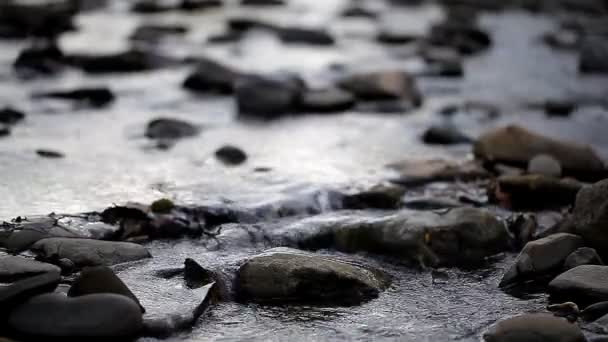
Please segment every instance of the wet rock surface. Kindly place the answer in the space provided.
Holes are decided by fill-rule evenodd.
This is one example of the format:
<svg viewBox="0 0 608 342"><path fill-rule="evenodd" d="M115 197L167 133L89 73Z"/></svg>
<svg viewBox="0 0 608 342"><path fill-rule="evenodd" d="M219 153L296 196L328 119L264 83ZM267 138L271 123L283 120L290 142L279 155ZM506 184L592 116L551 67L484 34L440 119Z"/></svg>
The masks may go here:
<svg viewBox="0 0 608 342"><path fill-rule="evenodd" d="M77 267L107 265L111 265L131 261L135 261L151 257L145 247L137 244L125 242L116 242L68 238L47 238L39 241L32 245L31 249L41 260L64 259L70 259Z"/></svg>
<svg viewBox="0 0 608 342"><path fill-rule="evenodd" d="M602 301L602 259L606 261L603 184L585 185L604 178L608 146L606 135L605 19L608 9L601 0L519 1L307 1L129 0L122 2L91 0L15 0L0 4L0 89L1 181L0 266L0 307L0 335L16 340L244 340L387 340L478 341L567 340L603 340L608 334L604 310ZM497 286L516 269L515 288Z"/></svg>
<svg viewBox="0 0 608 342"><path fill-rule="evenodd" d="M388 284L379 270L368 270L363 267L350 264L326 257L318 256L300 251L280 248L267 251L263 254L250 259L239 269L238 278L238 296L245 301L276 303L301 302L322 303L356 304L378 296L379 292Z"/></svg>
<svg viewBox="0 0 608 342"><path fill-rule="evenodd" d="M484 336L484 340L488 342L504 342L527 341L559 341L584 342L586 340L580 329L576 325L569 322L564 319L545 314L531 314L514 317L500 322L487 333Z"/></svg>
<svg viewBox="0 0 608 342"><path fill-rule="evenodd" d="M19 334L33 338L127 338L135 336L140 332L142 325L142 318L140 310L136 303L126 297L112 294L96 294L74 298L69 298L62 294L57 293L40 295L32 298L17 307L10 315L8 319L8 326Z"/></svg>

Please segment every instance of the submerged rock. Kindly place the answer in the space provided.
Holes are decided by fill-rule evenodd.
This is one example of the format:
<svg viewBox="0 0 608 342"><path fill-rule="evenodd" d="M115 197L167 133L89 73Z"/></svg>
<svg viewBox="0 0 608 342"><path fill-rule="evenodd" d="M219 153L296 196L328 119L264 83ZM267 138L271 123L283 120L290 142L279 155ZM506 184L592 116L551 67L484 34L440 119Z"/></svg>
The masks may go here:
<svg viewBox="0 0 608 342"><path fill-rule="evenodd" d="M573 221L575 224L575 231L585 239L588 246L595 248L603 257L608 256L606 252L608 248L608 180L604 180L590 186L587 186L580 190L576 198L575 206L573 212Z"/></svg>
<svg viewBox="0 0 608 342"><path fill-rule="evenodd" d="M569 270L561 274L549 283L549 292L553 298L568 300L576 303L580 305L586 305L604 301L608 301L608 266L592 265L583 265Z"/></svg>
<svg viewBox="0 0 608 342"><path fill-rule="evenodd" d="M511 125L491 131L481 136L474 145L474 153L477 158L490 163L502 163L522 167L527 166L530 160L540 154L550 155L561 163L564 176L570 176L586 180L600 179L606 175L606 167L603 161L590 147L553 139L529 131L521 127Z"/></svg>
<svg viewBox="0 0 608 342"><path fill-rule="evenodd" d="M510 239L505 224L487 211L471 208L454 208L443 212L419 211L403 211L377 219L361 222L354 221L325 226L314 236L301 244L313 248L333 248L346 252L367 252L391 256L401 261L426 266L461 266L468 267L483 264L485 258L509 249Z"/></svg>
<svg viewBox="0 0 608 342"><path fill-rule="evenodd" d="M147 138L154 139L171 139L171 140L195 136L199 134L201 130L199 126L190 123L182 120L169 118L158 118L149 122L146 128L145 135Z"/></svg>
<svg viewBox="0 0 608 342"><path fill-rule="evenodd" d="M501 321L495 325L487 332L482 336L486 342L518 342L531 341L544 342L586 342L586 339L576 324L571 323L564 319L548 314L526 314Z"/></svg>
<svg viewBox="0 0 608 342"><path fill-rule="evenodd" d="M216 158L225 164L230 165L238 165L244 163L247 159L246 153L239 148L234 146L226 145L217 150L215 153Z"/></svg>
<svg viewBox="0 0 608 342"><path fill-rule="evenodd" d="M9 327L18 333L27 337L44 339L51 338L132 338L139 334L142 328L142 315L139 308L135 302L124 296L112 294L95 294L73 298L67 297L63 294L56 293L40 295L32 298L16 308L10 315L8 321Z"/></svg>
<svg viewBox="0 0 608 342"><path fill-rule="evenodd" d="M0 258L0 283L5 282L13 282L25 278L45 273L52 272L58 273L61 271L58 267L51 264L45 263L22 257L14 256L4 256Z"/></svg>
<svg viewBox="0 0 608 342"><path fill-rule="evenodd" d="M380 71L361 74L355 74L344 78L339 81L338 85L344 89L352 93L358 98L362 100L405 100L410 102L414 106L420 106L422 102L422 96L417 87L415 79L407 73L402 71Z"/></svg>
<svg viewBox="0 0 608 342"><path fill-rule="evenodd" d="M108 266L131 261L135 261L152 257L146 248L137 244L125 242L117 242L70 238L47 238L37 242L31 247L31 251L35 253L41 260L66 259L73 261L76 267L95 266L103 265Z"/></svg>
<svg viewBox="0 0 608 342"><path fill-rule="evenodd" d="M565 261L571 253L583 246L583 241L581 237L572 234L560 233L533 241L527 243L511 267L505 274L502 279L499 286L504 287L531 280L539 280L543 277L554 275L554 273L562 271Z"/></svg>
<svg viewBox="0 0 608 342"><path fill-rule="evenodd" d="M131 299L139 305L142 312L146 311L137 298L118 276L110 268L103 266L99 266L97 267L87 267L82 270L80 274L72 284L68 292L68 297L79 297L94 294L107 293L121 295Z"/></svg>
<svg viewBox="0 0 608 342"><path fill-rule="evenodd" d="M350 305L358 304L376 297L388 284L386 277L377 270L372 270L356 265L347 263L333 258L285 248L275 248L250 259L239 269L237 279L237 293L240 300L274 304L282 304L292 302L320 304L327 304L332 303Z"/></svg>
<svg viewBox="0 0 608 342"><path fill-rule="evenodd" d="M395 183L409 186L422 185L433 182L471 181L488 178L490 174L476 163L472 161L456 162L439 159L432 159L430 160L410 160L391 164L388 166L396 171L400 174L399 179L391 180Z"/></svg>
<svg viewBox="0 0 608 342"><path fill-rule="evenodd" d="M96 107L102 107L107 105L115 100L115 96L109 88L101 87L103 88L81 88L77 89L48 92L35 94L35 97L46 98L51 98L69 100L77 101L83 103Z"/></svg>

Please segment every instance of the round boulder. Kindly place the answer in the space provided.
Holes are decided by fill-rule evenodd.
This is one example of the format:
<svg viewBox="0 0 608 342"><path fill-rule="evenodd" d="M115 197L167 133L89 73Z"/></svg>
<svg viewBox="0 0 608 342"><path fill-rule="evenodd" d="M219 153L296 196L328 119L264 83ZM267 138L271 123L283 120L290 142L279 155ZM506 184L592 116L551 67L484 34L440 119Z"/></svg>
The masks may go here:
<svg viewBox="0 0 608 342"><path fill-rule="evenodd" d="M586 342L585 338L576 324L573 324L564 319L547 314L526 314L501 321L491 328L483 337L486 342Z"/></svg>

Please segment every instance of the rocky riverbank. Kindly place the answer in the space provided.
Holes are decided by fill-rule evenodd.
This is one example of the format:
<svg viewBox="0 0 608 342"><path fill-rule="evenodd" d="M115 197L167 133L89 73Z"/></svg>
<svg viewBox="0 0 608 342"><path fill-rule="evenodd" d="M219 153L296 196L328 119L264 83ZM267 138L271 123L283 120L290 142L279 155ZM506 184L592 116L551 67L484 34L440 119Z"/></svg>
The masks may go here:
<svg viewBox="0 0 608 342"><path fill-rule="evenodd" d="M600 0L434 1L229 1L124 1L57 0L38 3L11 1L0 4L0 166L3 175L0 236L0 340L282 340L549 341L600 341L608 338L608 233L605 228L608 215L608 141L604 132L608 124L608 3Z"/></svg>

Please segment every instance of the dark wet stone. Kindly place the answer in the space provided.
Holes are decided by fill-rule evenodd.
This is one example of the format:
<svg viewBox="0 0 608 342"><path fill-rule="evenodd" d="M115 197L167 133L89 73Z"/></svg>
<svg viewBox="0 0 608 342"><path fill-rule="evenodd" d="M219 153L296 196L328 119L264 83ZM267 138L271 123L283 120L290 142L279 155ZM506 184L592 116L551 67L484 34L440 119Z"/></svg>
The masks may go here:
<svg viewBox="0 0 608 342"><path fill-rule="evenodd" d="M199 288L203 286L207 285L215 281L215 275L210 271L204 268L192 259L189 258L184 261L184 278L186 285L190 288Z"/></svg>
<svg viewBox="0 0 608 342"><path fill-rule="evenodd" d="M386 29L382 29L378 34L376 38L380 43L389 44L398 44L396 45L412 43L417 41L421 38L408 32L399 32L394 30Z"/></svg>
<svg viewBox="0 0 608 342"><path fill-rule="evenodd" d="M131 40L151 42L157 42L163 39L163 38L171 36L182 35L188 32L188 28L184 26L178 25L156 25L153 24L149 25L144 25L137 27L135 31L131 34L130 38Z"/></svg>
<svg viewBox="0 0 608 342"><path fill-rule="evenodd" d="M587 186L580 190L576 198L575 207L573 211L573 220L575 227L575 231L585 239L587 246L595 248L598 253L605 259L608 255L607 251L608 241L608 180L604 180L591 186Z"/></svg>
<svg viewBox="0 0 608 342"><path fill-rule="evenodd" d="M8 2L4 1L0 6L0 38L24 38L30 36L53 38L64 32L74 30L73 17L76 11L70 1L58 1L50 3L36 2L24 3Z"/></svg>
<svg viewBox="0 0 608 342"><path fill-rule="evenodd" d="M146 128L145 135L147 138L154 139L177 139L195 136L200 133L200 127L185 121L177 119L165 118L158 118L149 122Z"/></svg>
<svg viewBox="0 0 608 342"><path fill-rule="evenodd" d="M579 71L582 73L608 73L608 38L604 37L588 37L583 41L581 49L579 65Z"/></svg>
<svg viewBox="0 0 608 342"><path fill-rule="evenodd" d="M37 151L36 149L36 154L41 157L46 158L56 159L60 158L64 158L65 156L63 153L56 151L44 149L38 149Z"/></svg>
<svg viewBox="0 0 608 342"><path fill-rule="evenodd" d="M417 210L428 210L449 209L461 207L463 206L463 203L447 199L442 199L430 197L420 197L416 198L410 198L403 201L403 207L408 209Z"/></svg>
<svg viewBox="0 0 608 342"><path fill-rule="evenodd" d="M331 34L324 30L311 28L297 27L282 27L276 26L273 31L277 34L280 40L286 43L319 45L326 46L335 44L335 40Z"/></svg>
<svg viewBox="0 0 608 342"><path fill-rule="evenodd" d="M578 181L571 179L562 179L540 175L523 175L519 176L502 176L497 179L496 183L496 187L490 187L488 197L494 202L501 204L502 206L516 210L521 209L537 209L556 208L574 204L577 194L583 185Z"/></svg>
<svg viewBox="0 0 608 342"><path fill-rule="evenodd" d="M164 4L162 1L154 0L139 0L133 5L131 9L133 12L140 13L144 14L159 13L170 11L175 9L175 7Z"/></svg>
<svg viewBox="0 0 608 342"><path fill-rule="evenodd" d="M82 270L80 274L72 284L68 292L68 297L79 297L94 294L107 293L125 296L137 303L140 307L142 312L146 311L137 298L118 276L110 268L103 266L99 266L97 267L87 267Z"/></svg>
<svg viewBox="0 0 608 342"><path fill-rule="evenodd" d="M525 167L531 159L540 154L547 154L559 161L562 166L564 175L575 177L582 180L600 179L607 175L607 171L603 161L589 146L558 140L543 136L518 126L511 125L487 132L479 138L474 146L474 153L476 157L487 163L504 163L509 165Z"/></svg>
<svg viewBox="0 0 608 342"><path fill-rule="evenodd" d="M362 74L357 74L343 78L339 82L339 86L351 92L358 98L362 100L406 100L417 106L422 103L422 96L417 88L415 79L407 73L402 71L381 71Z"/></svg>
<svg viewBox="0 0 608 342"><path fill-rule="evenodd" d="M441 61L435 61L428 63L426 70L421 74L424 76L441 77L452 78L460 78L464 76L464 68L461 60L445 60Z"/></svg>
<svg viewBox="0 0 608 342"><path fill-rule="evenodd" d="M597 253L595 249L587 247L581 247L570 254L565 261L564 265L564 269L567 270L580 266L585 265L604 265L604 264L601 258Z"/></svg>
<svg viewBox="0 0 608 342"><path fill-rule="evenodd" d="M0 109L0 123L3 124L9 125L13 125L23 120L24 120L26 115L21 111L10 107L6 107L2 109Z"/></svg>
<svg viewBox="0 0 608 342"><path fill-rule="evenodd" d="M527 243L511 267L504 275L499 285L501 287L505 287L531 280L539 280L544 277L554 275L562 270L566 259L572 252L583 246L583 239L576 235L561 233Z"/></svg>
<svg viewBox="0 0 608 342"><path fill-rule="evenodd" d="M483 337L486 342L521 342L525 341L560 342L586 342L586 339L576 324L571 323L564 319L552 315L539 313L541 314L525 314L500 321L486 332Z"/></svg>
<svg viewBox="0 0 608 342"><path fill-rule="evenodd" d="M241 40L243 36L242 32L227 31L221 33L210 35L207 39L207 43L212 44L232 43L237 42Z"/></svg>
<svg viewBox="0 0 608 342"><path fill-rule="evenodd" d="M275 30L275 25L266 22L255 18L247 17L233 17L229 18L227 23L230 31L234 32L238 32L242 33L249 30L256 29Z"/></svg>
<svg viewBox="0 0 608 342"><path fill-rule="evenodd" d="M70 55L66 56L66 61L73 66L81 69L88 73L110 73L133 72L137 72L150 70L170 65L176 64L176 61L166 57L158 55L152 52L134 49L119 53L103 55L88 55L84 54L80 55Z"/></svg>
<svg viewBox="0 0 608 342"><path fill-rule="evenodd" d="M196 10L205 10L214 8L218 8L223 6L223 1L219 0L182 0L179 6L181 10L191 11Z"/></svg>
<svg viewBox="0 0 608 342"><path fill-rule="evenodd" d="M562 317L573 323L577 321L580 311L577 304L570 302L564 302L566 303L547 305L547 311L551 312L554 316L558 317Z"/></svg>
<svg viewBox="0 0 608 342"><path fill-rule="evenodd" d="M561 274L549 283L549 292L553 298L566 300L574 302L580 305L586 305L608 300L608 266L594 265L582 265L567 271Z"/></svg>
<svg viewBox="0 0 608 342"><path fill-rule="evenodd" d="M555 117L566 117L576 110L577 105L574 101L564 100L547 100L544 104L544 108L545 112L548 116Z"/></svg>
<svg viewBox="0 0 608 342"><path fill-rule="evenodd" d="M582 311L580 315L582 319L588 322L594 321L608 314L608 301L604 301L606 302L601 302L593 304L587 307Z"/></svg>
<svg viewBox="0 0 608 342"><path fill-rule="evenodd" d="M468 23L446 22L432 27L429 38L429 42L433 45L452 47L464 55L471 55L485 50L491 46L492 42L491 37L484 31Z"/></svg>
<svg viewBox="0 0 608 342"><path fill-rule="evenodd" d="M225 164L232 165L238 165L243 163L247 160L247 156L245 152L239 148L234 146L226 145L217 150L215 153L216 158Z"/></svg>
<svg viewBox="0 0 608 342"><path fill-rule="evenodd" d="M35 45L28 47L21 51L14 62L13 66L18 74L26 78L32 77L38 75L48 75L55 74L63 68L64 64L64 54L55 43L45 43L43 44Z"/></svg>
<svg viewBox="0 0 608 342"><path fill-rule="evenodd" d="M463 144L472 143L472 139L460 131L455 127L446 123L441 125L436 125L432 126L426 130L422 136L422 141L426 144L435 144L444 145Z"/></svg>
<svg viewBox="0 0 608 342"><path fill-rule="evenodd" d="M515 249L519 250L523 248L526 244L534 239L536 235L539 226L537 220L536 216L532 215L520 214L513 217L509 218L508 223L508 228L515 240L513 241Z"/></svg>
<svg viewBox="0 0 608 342"><path fill-rule="evenodd" d="M0 283L12 282L44 273L51 272L58 273L61 271L58 267L51 264L45 263L22 257L14 256L5 256L0 258Z"/></svg>
<svg viewBox="0 0 608 342"><path fill-rule="evenodd" d="M116 242L85 239L65 238L48 238L37 241L31 248L31 251L35 253L40 260L47 260L60 259L65 258L71 260L78 267L95 266L99 266L103 265L108 266L131 261L135 261L152 257L146 248L137 244L125 242Z"/></svg>
<svg viewBox="0 0 608 342"><path fill-rule="evenodd" d="M382 290L388 286L387 278L378 270L373 270L360 266L343 262L327 256L322 256L286 248L275 248L247 260L238 271L237 280L237 293L239 300L272 304L282 304L292 302L327 305L329 303L352 305L361 303L377 297Z"/></svg>
<svg viewBox="0 0 608 342"><path fill-rule="evenodd" d="M483 210L472 208L456 208L440 212L422 211L403 211L367 222L354 221L327 227L324 233L329 244L318 248L334 248L346 252L367 252L394 257L403 262L414 263L423 266L463 266L470 267L485 263L485 258L509 249L510 238L505 225L492 214Z"/></svg>
<svg viewBox="0 0 608 342"><path fill-rule="evenodd" d="M75 264L70 260L65 258L61 259L59 259L55 264L59 267L61 268L61 273L64 277L65 276L73 274L76 268Z"/></svg>
<svg viewBox="0 0 608 342"><path fill-rule="evenodd" d="M364 7L357 4L353 4L355 5L350 6L343 10L342 14L340 14L344 17L348 17L365 18L374 19L378 17L378 13L372 9L368 9Z"/></svg>
<svg viewBox="0 0 608 342"><path fill-rule="evenodd" d="M183 83L183 87L189 90L204 93L212 93L229 94L233 93L236 81L241 75L241 73L218 62L208 59L198 60L198 66L196 70L186 78Z"/></svg>
<svg viewBox="0 0 608 342"><path fill-rule="evenodd" d="M307 90L302 94L300 101L300 106L302 111L318 113L337 112L349 110L355 105L355 98L351 93L337 88L325 88L327 89Z"/></svg>
<svg viewBox="0 0 608 342"><path fill-rule="evenodd" d="M237 105L240 115L257 117L265 119L273 119L289 113L293 113L296 109L303 87L300 81L291 77L274 77L248 76L239 78L236 84L236 93Z"/></svg>
<svg viewBox="0 0 608 342"><path fill-rule="evenodd" d="M165 339L181 331L190 329L194 326L200 316L201 316L210 308L217 290L217 284L213 283L201 288L193 290L193 296L201 299L201 302L193 308L189 307L185 308L181 311L169 314L166 317L157 319L145 319L143 325L143 331L141 335Z"/></svg>
<svg viewBox="0 0 608 342"><path fill-rule="evenodd" d="M0 137L5 137L10 136L11 132L11 131L9 127L0 125Z"/></svg>
<svg viewBox="0 0 608 342"><path fill-rule="evenodd" d="M240 3L244 6L280 6L285 5L285 1L283 0L241 0Z"/></svg>
<svg viewBox="0 0 608 342"><path fill-rule="evenodd" d="M35 97L46 98L51 98L75 101L97 107L103 107L109 104L115 100L115 96L110 89L104 87L102 88L82 88L71 90L65 90L34 94Z"/></svg>
<svg viewBox="0 0 608 342"><path fill-rule="evenodd" d="M432 159L430 160L408 160L401 162L390 164L389 167L395 170L400 174L399 178L392 180L393 183L410 186L422 185L434 182L440 182L445 181L449 182L456 181L470 181L489 178L489 174L481 166L476 163L471 161L457 162L439 159Z"/></svg>
<svg viewBox="0 0 608 342"><path fill-rule="evenodd" d="M380 209L389 210L398 209L401 205L401 199L405 192L405 189L398 187L385 187L381 189L378 188L353 194L345 195L343 199L343 205L345 209L361 210L362 209Z"/></svg>
<svg viewBox="0 0 608 342"><path fill-rule="evenodd" d="M33 297L15 309L9 317L8 322L9 327L19 334L32 338L105 338L109 339L135 337L142 330L142 316L139 308L135 302L124 296L112 294L95 294L74 298L70 298L58 293L41 295Z"/></svg>
<svg viewBox="0 0 608 342"><path fill-rule="evenodd" d="M7 286L0 287L0 317L4 323L4 318L12 309L28 299L29 298L40 294L54 291L58 285L61 279L60 271L52 271L30 277L14 282Z"/></svg>

